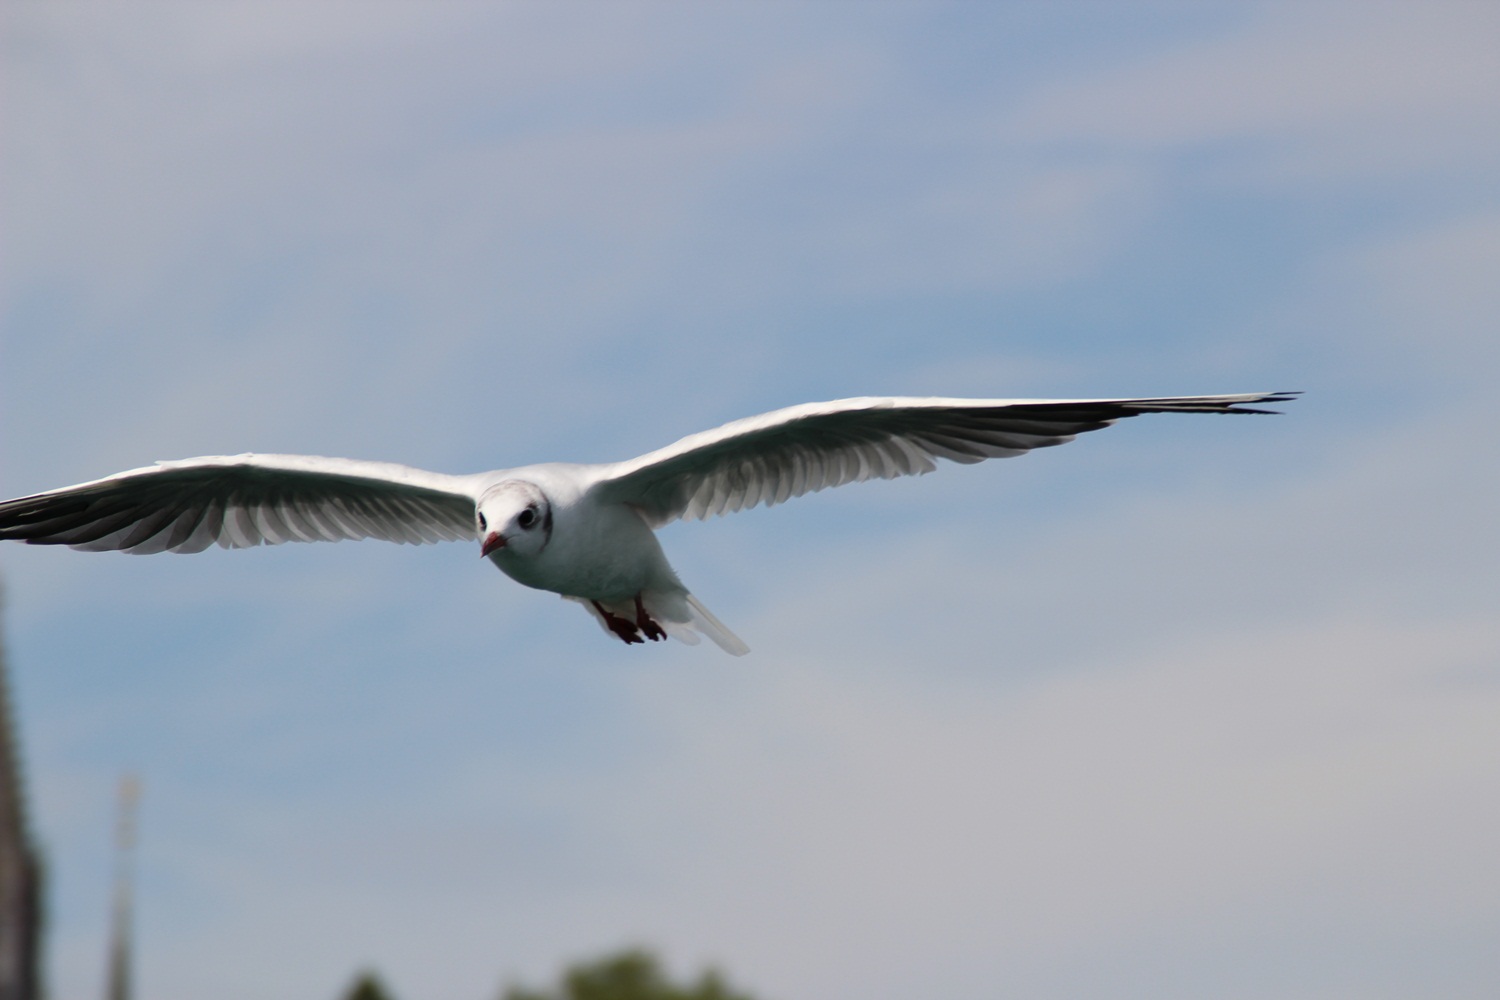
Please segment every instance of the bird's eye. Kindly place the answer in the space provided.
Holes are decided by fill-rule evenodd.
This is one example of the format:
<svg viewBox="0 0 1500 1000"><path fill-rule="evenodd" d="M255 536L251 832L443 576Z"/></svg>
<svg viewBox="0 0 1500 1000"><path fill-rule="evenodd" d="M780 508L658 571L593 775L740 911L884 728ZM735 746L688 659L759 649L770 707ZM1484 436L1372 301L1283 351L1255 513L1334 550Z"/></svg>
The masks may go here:
<svg viewBox="0 0 1500 1000"><path fill-rule="evenodd" d="M526 508L518 515L517 522L522 529L531 527L536 522L536 512L531 508Z"/></svg>
<svg viewBox="0 0 1500 1000"><path fill-rule="evenodd" d="M487 531L487 519L483 513L478 513L478 525L481 532Z"/></svg>

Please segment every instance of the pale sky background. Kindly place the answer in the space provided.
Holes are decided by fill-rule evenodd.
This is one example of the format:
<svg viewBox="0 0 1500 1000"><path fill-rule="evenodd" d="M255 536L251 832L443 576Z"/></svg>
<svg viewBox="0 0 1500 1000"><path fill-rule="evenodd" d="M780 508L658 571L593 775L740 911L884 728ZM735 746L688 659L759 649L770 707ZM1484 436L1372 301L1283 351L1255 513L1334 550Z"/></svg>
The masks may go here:
<svg viewBox="0 0 1500 1000"><path fill-rule="evenodd" d="M663 534L669 554L691 588L754 650L738 661L709 646L623 647L572 605L510 583L467 546L321 545L140 558L1 546L7 636L35 826L48 855L52 1000L101 995L115 782L127 768L142 775L138 995L156 1000L329 1000L372 964L402 1000L491 1000L507 979L543 980L564 961L639 941L683 972L711 961L763 998L1491 998L1500 994L1500 404L1500 7L1492 3L496 3L78 4L17 1L0 10L0 495L23 495L170 458L255 450L384 459L459 473L546 459L613 460L778 405L864 394L1078 397L1306 389L1281 418L1146 417L1027 458L842 490Z"/></svg>

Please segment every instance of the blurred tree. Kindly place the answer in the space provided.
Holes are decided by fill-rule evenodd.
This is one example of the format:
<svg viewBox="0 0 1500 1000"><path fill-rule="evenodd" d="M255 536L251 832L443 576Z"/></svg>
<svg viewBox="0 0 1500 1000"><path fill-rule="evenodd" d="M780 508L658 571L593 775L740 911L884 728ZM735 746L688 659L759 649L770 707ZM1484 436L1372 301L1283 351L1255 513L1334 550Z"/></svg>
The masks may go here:
<svg viewBox="0 0 1500 1000"><path fill-rule="evenodd" d="M374 972L365 972L358 977L345 995L344 1000L391 1000L391 996Z"/></svg>
<svg viewBox="0 0 1500 1000"><path fill-rule="evenodd" d="M500 1000L754 1000L749 995L732 990L713 969L705 971L693 985L681 986L670 983L655 957L643 950L631 949L593 961L574 964L565 969L559 986L555 989L539 991L513 986L507 989Z"/></svg>

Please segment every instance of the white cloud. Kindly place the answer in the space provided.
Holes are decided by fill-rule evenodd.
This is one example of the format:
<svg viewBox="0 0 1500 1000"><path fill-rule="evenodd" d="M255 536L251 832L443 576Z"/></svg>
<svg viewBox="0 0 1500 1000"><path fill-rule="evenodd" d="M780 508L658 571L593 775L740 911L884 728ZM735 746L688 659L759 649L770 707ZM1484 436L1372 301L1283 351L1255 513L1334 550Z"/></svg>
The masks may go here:
<svg viewBox="0 0 1500 1000"><path fill-rule="evenodd" d="M1493 6L1458 2L1414 5L1395 3L1325 4L1281 3L1248 9L1245 30L1225 33L1089 79L1066 80L1037 95L1018 115L1018 126L1038 141L1106 143L1118 149L1187 146L1217 141L1272 140L1282 145L1276 154L1290 168L1345 178L1388 171L1439 168L1457 153L1479 153L1488 161L1497 153L1492 130L1500 71L1488 44L1500 26Z"/></svg>
<svg viewBox="0 0 1500 1000"><path fill-rule="evenodd" d="M587 939L608 942L633 935L665 944L678 959L724 956L765 994L904 996L923 984L947 993L1022 982L1037 996L1060 995L1081 955L1109 954L1127 940L1200 935L1205 924L1237 926L1247 936L1295 928L1409 942L1420 927L1493 925L1500 873L1489 850L1500 816L1481 789L1494 784L1500 687L1465 673L1500 651L1495 629L1446 630L1345 619L1283 633L1199 635L1018 688L932 686L921 675L943 664L870 674L816 657L762 663L749 675L699 668L698 678L648 668L632 699L655 745L602 767L527 772L496 757L456 763L445 795L397 804L372 800L320 808L309 800L232 822L239 834L189 866L215 899L232 900L231 932L279 955L275 970L246 957L224 966L211 929L159 969L167 993L213 986L250 995L337 973L368 952L411 994L442 995L478 989L502 968L537 975ZM259 840L283 858L272 870L229 859ZM1236 995L1280 996L1274 984L1248 979ZM304 899L291 925L279 915L285 898ZM1349 922L1348 907L1372 915L1367 928ZM1126 978L1119 987L1130 996L1150 982ZM346 845L348 823L364 832Z"/></svg>
<svg viewBox="0 0 1500 1000"><path fill-rule="evenodd" d="M1341 277L1352 291L1362 291L1357 342L1383 341L1395 355L1417 361L1445 381L1487 384L1500 342L1494 335L1500 308L1500 215L1489 213L1463 214L1426 229L1405 232L1367 246L1343 267Z"/></svg>
<svg viewBox="0 0 1500 1000"><path fill-rule="evenodd" d="M791 971L780 991L810 982L823 995L899 996L926 981L940 992L973 992L1003 967L1039 974L1146 930L1213 920L1294 898L1311 909L1310 922L1328 918L1320 892L1382 906L1400 934L1412 919L1495 920L1490 899L1500 874L1482 845L1500 816L1472 796L1494 780L1492 732L1500 705L1497 688L1445 688L1433 671L1496 655L1498 635L1396 630L1353 621L1280 635L1217 635L1180 646L1169 641L1134 660L1111 657L1082 677L1051 679L989 699L970 688L938 695L912 671L895 685L830 678L827 661L800 661L760 675L755 690L774 689L773 702L726 731L725 718L682 719L704 708L699 700L678 709L692 774L665 787L691 801L707 831L671 836L661 868L674 873L700 927L673 929L702 950L733 939L758 969ZM1393 862L1423 844L1418 872ZM1456 825L1474 833L1455 842L1445 831ZM666 803L650 802L635 808L648 817Z"/></svg>

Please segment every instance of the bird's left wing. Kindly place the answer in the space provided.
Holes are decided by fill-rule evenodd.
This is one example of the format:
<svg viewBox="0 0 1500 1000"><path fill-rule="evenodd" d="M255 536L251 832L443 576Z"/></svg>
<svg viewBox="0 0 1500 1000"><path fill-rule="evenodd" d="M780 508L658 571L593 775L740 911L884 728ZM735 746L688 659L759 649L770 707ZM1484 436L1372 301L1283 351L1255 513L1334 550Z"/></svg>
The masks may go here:
<svg viewBox="0 0 1500 1000"><path fill-rule="evenodd" d="M935 398L859 398L795 406L730 423L689 437L633 460L604 468L594 488L599 499L637 506L655 527L679 518L699 519L781 501L812 491L873 478L891 478L933 471L937 457L967 463L1022 454L1032 449L1066 443L1076 435L1137 414L1157 412L1266 413L1247 404L1286 402L1294 392L1218 396L1098 400L987 400Z"/></svg>
<svg viewBox="0 0 1500 1000"><path fill-rule="evenodd" d="M0 503L0 537L36 544L62 544L89 551L121 550L135 553L198 552L213 544L233 548L294 541L333 541L368 537L411 544L476 538L474 499L466 477L448 476L394 464L321 457L249 454L165 462L94 481Z"/></svg>

